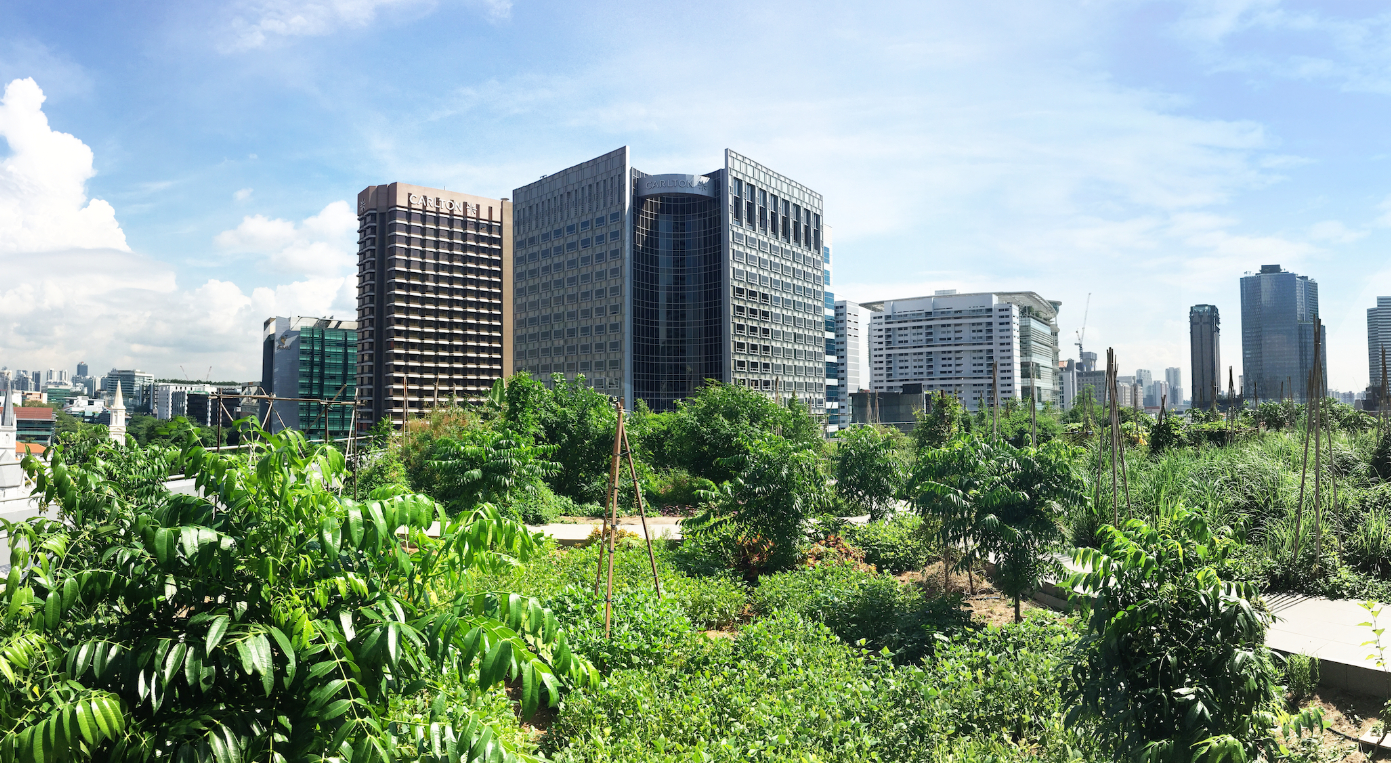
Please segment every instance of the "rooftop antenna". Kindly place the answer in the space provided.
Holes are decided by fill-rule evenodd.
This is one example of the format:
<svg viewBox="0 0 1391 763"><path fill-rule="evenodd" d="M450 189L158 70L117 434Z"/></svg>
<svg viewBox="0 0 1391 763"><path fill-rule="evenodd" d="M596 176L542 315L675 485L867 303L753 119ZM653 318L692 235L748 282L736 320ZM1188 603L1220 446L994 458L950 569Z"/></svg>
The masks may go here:
<svg viewBox="0 0 1391 763"><path fill-rule="evenodd" d="M1091 293L1088 293L1084 309L1084 318L1080 329L1076 334L1077 338L1076 345L1078 349L1078 360L1079 364L1084 362L1083 357L1083 342L1087 320L1089 313L1089 304Z"/></svg>

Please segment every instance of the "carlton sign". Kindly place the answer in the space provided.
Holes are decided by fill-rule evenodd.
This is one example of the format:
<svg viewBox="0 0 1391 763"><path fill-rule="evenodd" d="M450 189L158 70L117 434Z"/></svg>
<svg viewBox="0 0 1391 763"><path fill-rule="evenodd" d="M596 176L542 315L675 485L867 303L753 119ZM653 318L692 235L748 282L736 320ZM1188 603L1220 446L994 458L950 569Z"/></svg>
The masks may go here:
<svg viewBox="0 0 1391 763"><path fill-rule="evenodd" d="M655 175L643 178L638 181L638 196L691 194L712 197L717 197L717 190L709 177L695 175L668 174L664 175Z"/></svg>
<svg viewBox="0 0 1391 763"><path fill-rule="evenodd" d="M409 205L422 208L455 213L467 216L479 216L479 206L460 201L451 200L440 197L433 197L412 193L408 195Z"/></svg>

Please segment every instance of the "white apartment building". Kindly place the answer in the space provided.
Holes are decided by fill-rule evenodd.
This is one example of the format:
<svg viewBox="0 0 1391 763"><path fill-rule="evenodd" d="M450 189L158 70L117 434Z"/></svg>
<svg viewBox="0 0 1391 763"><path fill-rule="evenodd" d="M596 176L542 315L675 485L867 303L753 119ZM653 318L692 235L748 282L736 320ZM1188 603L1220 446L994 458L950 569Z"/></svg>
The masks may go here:
<svg viewBox="0 0 1391 763"><path fill-rule="evenodd" d="M837 300L835 304L835 337L834 341L837 376L834 398L829 391L827 396L828 428L844 428L850 424L849 396L861 390L870 388L870 321L874 312L850 300Z"/></svg>
<svg viewBox="0 0 1391 763"><path fill-rule="evenodd" d="M154 404L155 408L154 412L158 419L167 420L180 416L187 416L187 397L188 393L212 394L218 391L219 387L206 383L169 383L161 382L153 385Z"/></svg>
<svg viewBox="0 0 1391 763"><path fill-rule="evenodd" d="M871 391L902 392L905 385L926 393L946 392L958 398L970 411L992 404L995 376L998 372L999 399L1020 398L1058 405L1062 403L1056 316L1061 303L1048 301L1033 292L1011 292L958 294L949 289L930 296L863 304L864 308L876 311L871 317L870 342Z"/></svg>

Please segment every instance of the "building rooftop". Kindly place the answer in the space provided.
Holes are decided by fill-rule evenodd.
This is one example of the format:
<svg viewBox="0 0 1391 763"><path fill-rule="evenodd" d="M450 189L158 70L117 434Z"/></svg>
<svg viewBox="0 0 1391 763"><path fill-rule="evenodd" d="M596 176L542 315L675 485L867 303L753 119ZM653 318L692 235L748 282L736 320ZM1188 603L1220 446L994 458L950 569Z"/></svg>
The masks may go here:
<svg viewBox="0 0 1391 763"><path fill-rule="evenodd" d="M14 409L15 411L16 419L21 420L27 419L32 420L51 420L55 418L55 411L49 407L18 407Z"/></svg>

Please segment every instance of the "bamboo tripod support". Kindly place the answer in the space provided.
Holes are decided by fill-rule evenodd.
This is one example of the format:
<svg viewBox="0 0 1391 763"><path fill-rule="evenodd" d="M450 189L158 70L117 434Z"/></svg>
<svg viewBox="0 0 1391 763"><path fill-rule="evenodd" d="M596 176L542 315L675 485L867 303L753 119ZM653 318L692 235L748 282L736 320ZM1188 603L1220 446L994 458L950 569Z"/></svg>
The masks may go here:
<svg viewBox="0 0 1391 763"><path fill-rule="evenodd" d="M607 551L607 588L605 594L605 637L609 638L611 633L615 544L618 528L618 485L621 459L626 458L629 473L632 481L656 592L659 599L662 595L651 538L651 534L645 520L645 506L626 432L624 408L620 399L616 402L617 422L610 472L608 507L600 537L600 549L595 582L595 592L597 596L605 568L605 551ZM607 550L603 543L607 539Z"/></svg>

